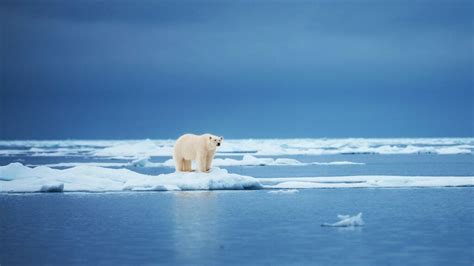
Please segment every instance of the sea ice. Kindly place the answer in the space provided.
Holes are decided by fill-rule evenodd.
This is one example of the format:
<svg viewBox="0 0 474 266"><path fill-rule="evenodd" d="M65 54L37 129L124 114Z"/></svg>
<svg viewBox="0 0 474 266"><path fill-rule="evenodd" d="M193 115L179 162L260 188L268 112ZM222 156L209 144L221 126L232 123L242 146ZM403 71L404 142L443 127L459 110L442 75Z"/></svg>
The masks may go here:
<svg viewBox="0 0 474 266"><path fill-rule="evenodd" d="M320 226L333 227L347 227L362 226L364 223L362 219L362 213L358 213L358 214L354 216L344 215L340 215L336 216L340 219L340 221L333 223L324 223Z"/></svg>
<svg viewBox="0 0 474 266"><path fill-rule="evenodd" d="M302 177L280 178L260 178L259 180L265 188L274 189L304 189L327 188L389 188L412 187L451 187L474 186L474 176L394 176L372 175L370 176L345 176L323 177Z"/></svg>
<svg viewBox="0 0 474 266"><path fill-rule="evenodd" d="M248 189L258 189L262 188L260 182L256 179L252 177L229 173L226 169L215 168L209 173L201 173L197 172L161 174L156 176L140 174L126 169L114 169L91 166L81 166L60 170L42 166L31 168L18 163L12 163L6 166L0 166L0 187L0 192L49 192L62 190L63 191L96 191L149 190L225 190Z"/></svg>
<svg viewBox="0 0 474 266"><path fill-rule="evenodd" d="M173 149L173 143L167 141L162 144L158 144L158 142L147 139L147 140L135 142L127 142L121 143L116 145L93 151L93 155L99 157L109 157L118 159L131 158L143 158L149 156L171 156Z"/></svg>
<svg viewBox="0 0 474 266"><path fill-rule="evenodd" d="M295 159L287 158L266 158L251 156L253 155L243 155L241 160L229 158L216 158L212 161L212 165L217 167L234 166L295 166L318 165L364 165L364 163L345 161L321 162L316 162L304 163L299 161ZM174 167L175 163L173 159L169 159L162 163L158 163L150 162L150 157L144 157L133 161L131 165L138 167Z"/></svg>
<svg viewBox="0 0 474 266"><path fill-rule="evenodd" d="M242 155L249 154L262 156L297 155L356 154L416 154L421 153L444 154L472 154L474 147L474 138L407 138L377 139L347 138L345 139L226 139L223 144L217 151L217 155ZM31 141L0 141L0 156L20 155L39 156L77 156L102 157L120 159L136 159L148 156L171 156L175 140L118 140L114 141L106 140L89 141L83 140Z"/></svg>
<svg viewBox="0 0 474 266"><path fill-rule="evenodd" d="M351 176L317 177L257 178L230 173L226 170L216 167L209 173L189 172L185 173L179 172L154 176L142 174L123 168L116 169L91 166L79 166L62 170L41 166L31 168L18 163L12 163L5 166L0 166L0 192L28 192L51 191L93 191L97 192L131 190L210 190L231 189L277 189L284 190L318 188L383 188L406 187L443 187L474 186L474 177L470 176Z"/></svg>
<svg viewBox="0 0 474 266"><path fill-rule="evenodd" d="M299 193L299 190L295 189L282 189L278 190L271 190L267 193L274 194L290 194Z"/></svg>
<svg viewBox="0 0 474 266"><path fill-rule="evenodd" d="M319 165L332 165L336 166L343 165L365 165L365 163L358 162L344 161L318 162L303 163L295 159L287 158L262 158L249 155L244 155L241 160L230 158L214 158L212 165L217 167L236 166L296 166ZM41 166L56 167L70 167L87 165L88 166L113 167L124 167L128 166L149 168L154 167L166 167L173 168L175 167L175 163L173 159L169 159L163 162L152 162L150 156L144 156L129 162L122 163L118 162L65 162L50 164L45 164ZM195 168L195 162L193 162L193 168ZM27 165L30 166L39 166L37 165Z"/></svg>

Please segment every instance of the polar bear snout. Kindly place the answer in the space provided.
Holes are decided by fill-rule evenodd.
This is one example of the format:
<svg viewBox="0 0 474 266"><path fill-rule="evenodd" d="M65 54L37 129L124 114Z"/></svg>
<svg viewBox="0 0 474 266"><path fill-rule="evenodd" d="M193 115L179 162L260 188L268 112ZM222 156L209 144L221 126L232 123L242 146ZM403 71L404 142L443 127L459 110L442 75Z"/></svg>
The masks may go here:
<svg viewBox="0 0 474 266"><path fill-rule="evenodd" d="M223 142L223 137L211 136L209 136L210 146L211 148L215 148L219 146L221 146L222 140Z"/></svg>

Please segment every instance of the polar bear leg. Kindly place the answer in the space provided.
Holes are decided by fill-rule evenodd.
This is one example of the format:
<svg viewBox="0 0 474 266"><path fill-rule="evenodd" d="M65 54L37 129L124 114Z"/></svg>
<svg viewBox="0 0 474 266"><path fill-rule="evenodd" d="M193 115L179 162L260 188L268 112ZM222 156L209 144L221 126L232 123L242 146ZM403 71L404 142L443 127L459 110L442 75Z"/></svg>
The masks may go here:
<svg viewBox="0 0 474 266"><path fill-rule="evenodd" d="M192 170L192 164L191 160L187 160L183 159L183 171L187 172L191 172Z"/></svg>
<svg viewBox="0 0 474 266"><path fill-rule="evenodd" d="M213 155L212 154L208 154L206 158L206 165L205 167L206 171L210 171L213 158Z"/></svg>
<svg viewBox="0 0 474 266"><path fill-rule="evenodd" d="M197 159L197 170L200 172L206 172L207 170L206 171L206 166L207 156L205 155L199 155Z"/></svg>
<svg viewBox="0 0 474 266"><path fill-rule="evenodd" d="M177 172L181 172L184 171L184 159L180 158L175 158L175 168Z"/></svg>

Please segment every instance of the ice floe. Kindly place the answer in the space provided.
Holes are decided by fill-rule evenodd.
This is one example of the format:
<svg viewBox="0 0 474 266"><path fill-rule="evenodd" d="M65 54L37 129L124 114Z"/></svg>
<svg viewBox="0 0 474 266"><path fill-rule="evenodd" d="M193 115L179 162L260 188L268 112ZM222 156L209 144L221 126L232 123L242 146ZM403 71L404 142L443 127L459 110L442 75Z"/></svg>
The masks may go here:
<svg viewBox="0 0 474 266"><path fill-rule="evenodd" d="M306 155L360 154L417 154L421 153L436 154L472 154L474 147L474 138L407 138L379 139L347 138L344 139L226 139L217 151L217 155L242 155L247 154L263 156ZM171 156L175 140L147 140L116 140L112 141L104 140L69 140L47 141L0 141L0 156L28 155L33 156L75 156L98 157L121 159L136 159L148 156Z"/></svg>
<svg viewBox="0 0 474 266"><path fill-rule="evenodd" d="M133 162L129 163L113 162L60 162L62 163L42 164L43 165L28 164L27 166L33 167L40 166L44 166L58 168L67 168L79 166L87 166L108 167L123 167L132 165Z"/></svg>
<svg viewBox="0 0 474 266"><path fill-rule="evenodd" d="M213 166L221 167L230 166L294 166L317 165L364 165L364 163L356 162L344 161L322 162L316 162L304 163L299 161L295 159L287 158L266 158L251 156L253 155L243 155L242 160L230 158L215 158L212 163ZM149 158L145 158L139 159L132 162L132 165L136 166L145 167L174 167L175 163L173 159L170 159L162 163L154 163L149 161Z"/></svg>
<svg viewBox="0 0 474 266"><path fill-rule="evenodd" d="M342 165L364 165L365 163L358 162L344 161L318 162L311 162L307 163L301 162L295 159L287 158L263 158L250 155L243 155L242 159L224 158L214 158L212 165L217 167L236 166L296 166L319 165L333 165L337 166ZM106 167L123 167L127 166L140 167L168 167L173 168L175 167L175 163L173 159L169 159L163 162L152 162L150 156L145 156L126 163L114 162L66 162L51 164L44 164L44 166L53 167L71 167L84 165ZM195 168L195 162L193 162L193 168Z"/></svg>
<svg viewBox="0 0 474 266"><path fill-rule="evenodd" d="M444 154L470 154L474 148L474 139L260 139L256 140L250 139L248 140L227 140L223 143L222 147L217 150L217 155L230 154L248 154L264 156L299 155L322 155L345 154L416 154L421 153ZM118 158L139 158L145 156L171 156L174 143L174 141L146 140L139 142L128 142L94 151L91 155L96 156Z"/></svg>
<svg viewBox="0 0 474 266"><path fill-rule="evenodd" d="M347 215L339 215L337 216L340 221L333 223L324 223L320 226L333 227L347 227L362 226L364 223L362 217L362 213L358 213L358 214L353 216Z"/></svg>
<svg viewBox="0 0 474 266"><path fill-rule="evenodd" d="M0 166L0 192L46 192L69 191L84 191L99 192L103 191L144 190L156 190L160 191L167 190L224 190L257 189L261 188L260 182L256 179L252 177L228 173L226 169L213 168L210 173L199 173L195 172L187 173L179 173L163 174L155 176L141 174L125 169L115 169L90 166L81 166L60 170L42 166L31 168L18 163L12 163L6 166Z"/></svg>
<svg viewBox="0 0 474 266"><path fill-rule="evenodd" d="M223 159L219 158L214 159L213 165L218 166L279 166L293 166L316 165L364 165L364 163L344 161L324 162L313 162L307 163L301 162L295 159L287 158L267 158L257 157L250 155L244 155L242 160L233 159L227 158Z"/></svg>
<svg viewBox="0 0 474 266"><path fill-rule="evenodd" d="M169 143L169 142L161 144L158 142L147 139L143 141L137 142L129 142L123 143L109 147L93 151L93 155L97 157L127 158L143 158L149 156L171 156L173 151L173 147L174 143Z"/></svg>
<svg viewBox="0 0 474 266"><path fill-rule="evenodd" d="M272 190L268 191L268 193L273 194L292 194L299 193L299 190L295 189L280 189L278 190Z"/></svg>
<svg viewBox="0 0 474 266"><path fill-rule="evenodd" d="M358 176L320 177L256 178L230 173L226 170L216 167L209 173L192 172L188 173L175 173L156 175L145 175L123 168L116 169L91 166L79 166L61 170L44 166L32 167L25 166L20 163L12 163L5 166L0 166L0 192L28 192L81 191L101 192L105 191L144 190L166 191L173 190L214 190L262 189L281 190L327 188L382 188L415 187L449 187L474 186L474 177L470 176Z"/></svg>
<svg viewBox="0 0 474 266"><path fill-rule="evenodd" d="M415 187L451 187L474 186L474 176L395 176L373 175L369 175L367 176L345 176L323 177L302 177L280 178L260 178L259 180L265 188L278 189L304 189L327 188L392 188Z"/></svg>

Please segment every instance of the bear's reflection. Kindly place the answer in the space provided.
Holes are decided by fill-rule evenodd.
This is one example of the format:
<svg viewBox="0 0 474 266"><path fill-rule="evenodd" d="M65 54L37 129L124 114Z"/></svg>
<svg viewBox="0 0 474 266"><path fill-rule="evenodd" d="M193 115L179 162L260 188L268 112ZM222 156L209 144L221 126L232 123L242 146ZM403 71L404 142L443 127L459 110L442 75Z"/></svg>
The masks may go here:
<svg viewBox="0 0 474 266"><path fill-rule="evenodd" d="M218 192L204 191L191 191L189 192L178 192L174 193L173 201L174 221L173 240L175 247L176 255L179 260L191 263L197 261L204 262L212 257L219 249L218 233L217 231L219 227L217 223L218 212Z"/></svg>

